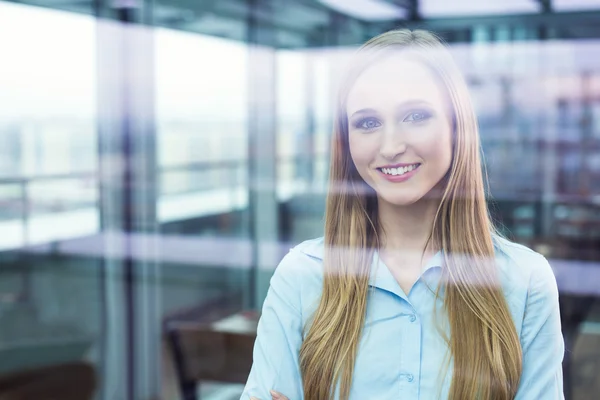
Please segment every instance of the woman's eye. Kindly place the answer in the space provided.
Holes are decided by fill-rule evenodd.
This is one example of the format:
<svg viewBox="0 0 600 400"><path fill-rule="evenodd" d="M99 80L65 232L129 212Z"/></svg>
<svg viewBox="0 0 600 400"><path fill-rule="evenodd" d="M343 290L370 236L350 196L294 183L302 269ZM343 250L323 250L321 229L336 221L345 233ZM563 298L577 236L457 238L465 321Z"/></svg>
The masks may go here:
<svg viewBox="0 0 600 400"><path fill-rule="evenodd" d="M356 127L361 129L368 130L372 130L382 125L381 124L380 122L373 118L365 118L367 119L360 120L356 125Z"/></svg>
<svg viewBox="0 0 600 400"><path fill-rule="evenodd" d="M402 121L405 122L419 122L427 119L431 117L431 113L425 110L421 110L419 111L412 112L407 115L407 117Z"/></svg>

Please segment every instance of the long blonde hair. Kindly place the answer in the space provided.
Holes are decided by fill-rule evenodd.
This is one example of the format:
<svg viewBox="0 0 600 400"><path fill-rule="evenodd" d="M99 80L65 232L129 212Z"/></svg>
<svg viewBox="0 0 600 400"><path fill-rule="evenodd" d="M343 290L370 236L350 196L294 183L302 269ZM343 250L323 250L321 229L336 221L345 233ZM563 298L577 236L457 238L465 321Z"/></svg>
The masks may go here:
<svg viewBox="0 0 600 400"><path fill-rule="evenodd" d="M440 286L444 286L443 302L450 329L450 338L437 328L447 342L453 364L453 372L449 395L452 400L477 399L509 400L515 398L522 369L522 352L517 332L502 291L494 262L493 229L486 205L477 121L464 80L446 48L436 36L426 31L394 30L371 39L358 50L350 72L341 86L331 149L330 185L326 204L324 270L323 287L319 305L305 329L304 340L300 350L300 362L305 398L309 400L331 400L339 384L340 399L345 400L349 397L355 363L366 314L370 267L375 250L380 247L377 201L373 191L361 179L350 156L345 105L348 93L354 81L367 67L393 51L404 51L416 57L432 70L446 91L453 115L452 164L444 180L444 186L428 243L443 251L442 278L434 295L440 297Z"/></svg>

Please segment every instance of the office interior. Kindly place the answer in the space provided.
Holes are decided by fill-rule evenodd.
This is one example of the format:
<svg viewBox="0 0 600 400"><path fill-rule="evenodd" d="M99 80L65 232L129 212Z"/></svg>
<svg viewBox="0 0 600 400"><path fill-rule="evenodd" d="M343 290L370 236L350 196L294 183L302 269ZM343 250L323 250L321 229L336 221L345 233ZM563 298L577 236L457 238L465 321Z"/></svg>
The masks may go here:
<svg viewBox="0 0 600 400"><path fill-rule="evenodd" d="M34 370L55 371L88 398L103 400L239 399L248 372L255 327L274 270L286 251L302 241L322 235L336 84L355 48L371 37L393 28L429 29L444 39L466 78L478 115L493 218L504 235L545 255L554 269L560 293L562 327L567 349L563 366L566 399L595 399L600 389L600 39L600 0L350 0L1 0L0 11L0 394L3 378ZM63 365L86 365L90 370L52 370Z"/></svg>

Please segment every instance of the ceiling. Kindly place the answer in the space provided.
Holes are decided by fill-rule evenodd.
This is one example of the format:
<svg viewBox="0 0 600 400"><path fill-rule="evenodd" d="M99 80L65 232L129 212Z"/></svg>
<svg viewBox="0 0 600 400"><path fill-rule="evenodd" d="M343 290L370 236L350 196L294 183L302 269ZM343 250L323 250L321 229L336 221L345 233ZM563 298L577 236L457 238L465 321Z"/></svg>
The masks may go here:
<svg viewBox="0 0 600 400"><path fill-rule="evenodd" d="M521 40L545 38L579 39L584 38L600 38L600 0L436 0L157 0L153 0L153 7L148 14L154 25L180 30L243 41L251 41L280 48L299 48L355 44L383 31L401 26L434 30L450 42L473 40L475 27L489 31L488 40ZM142 0L12 0L14 2L94 15L101 8L97 4L105 3L117 8L135 7ZM118 18L119 13L104 12L100 15Z"/></svg>

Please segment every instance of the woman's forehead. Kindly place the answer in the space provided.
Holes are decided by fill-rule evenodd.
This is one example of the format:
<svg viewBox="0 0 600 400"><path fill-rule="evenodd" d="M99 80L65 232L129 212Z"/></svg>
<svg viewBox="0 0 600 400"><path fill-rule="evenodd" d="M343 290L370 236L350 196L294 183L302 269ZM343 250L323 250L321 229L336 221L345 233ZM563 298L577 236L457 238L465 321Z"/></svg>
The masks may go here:
<svg viewBox="0 0 600 400"><path fill-rule="evenodd" d="M368 67L356 80L349 91L347 99L347 111L349 115L362 108L373 108L384 107L416 100L421 100L435 104L443 105L443 88L440 87L440 83L432 71L423 62L402 56L391 56Z"/></svg>

